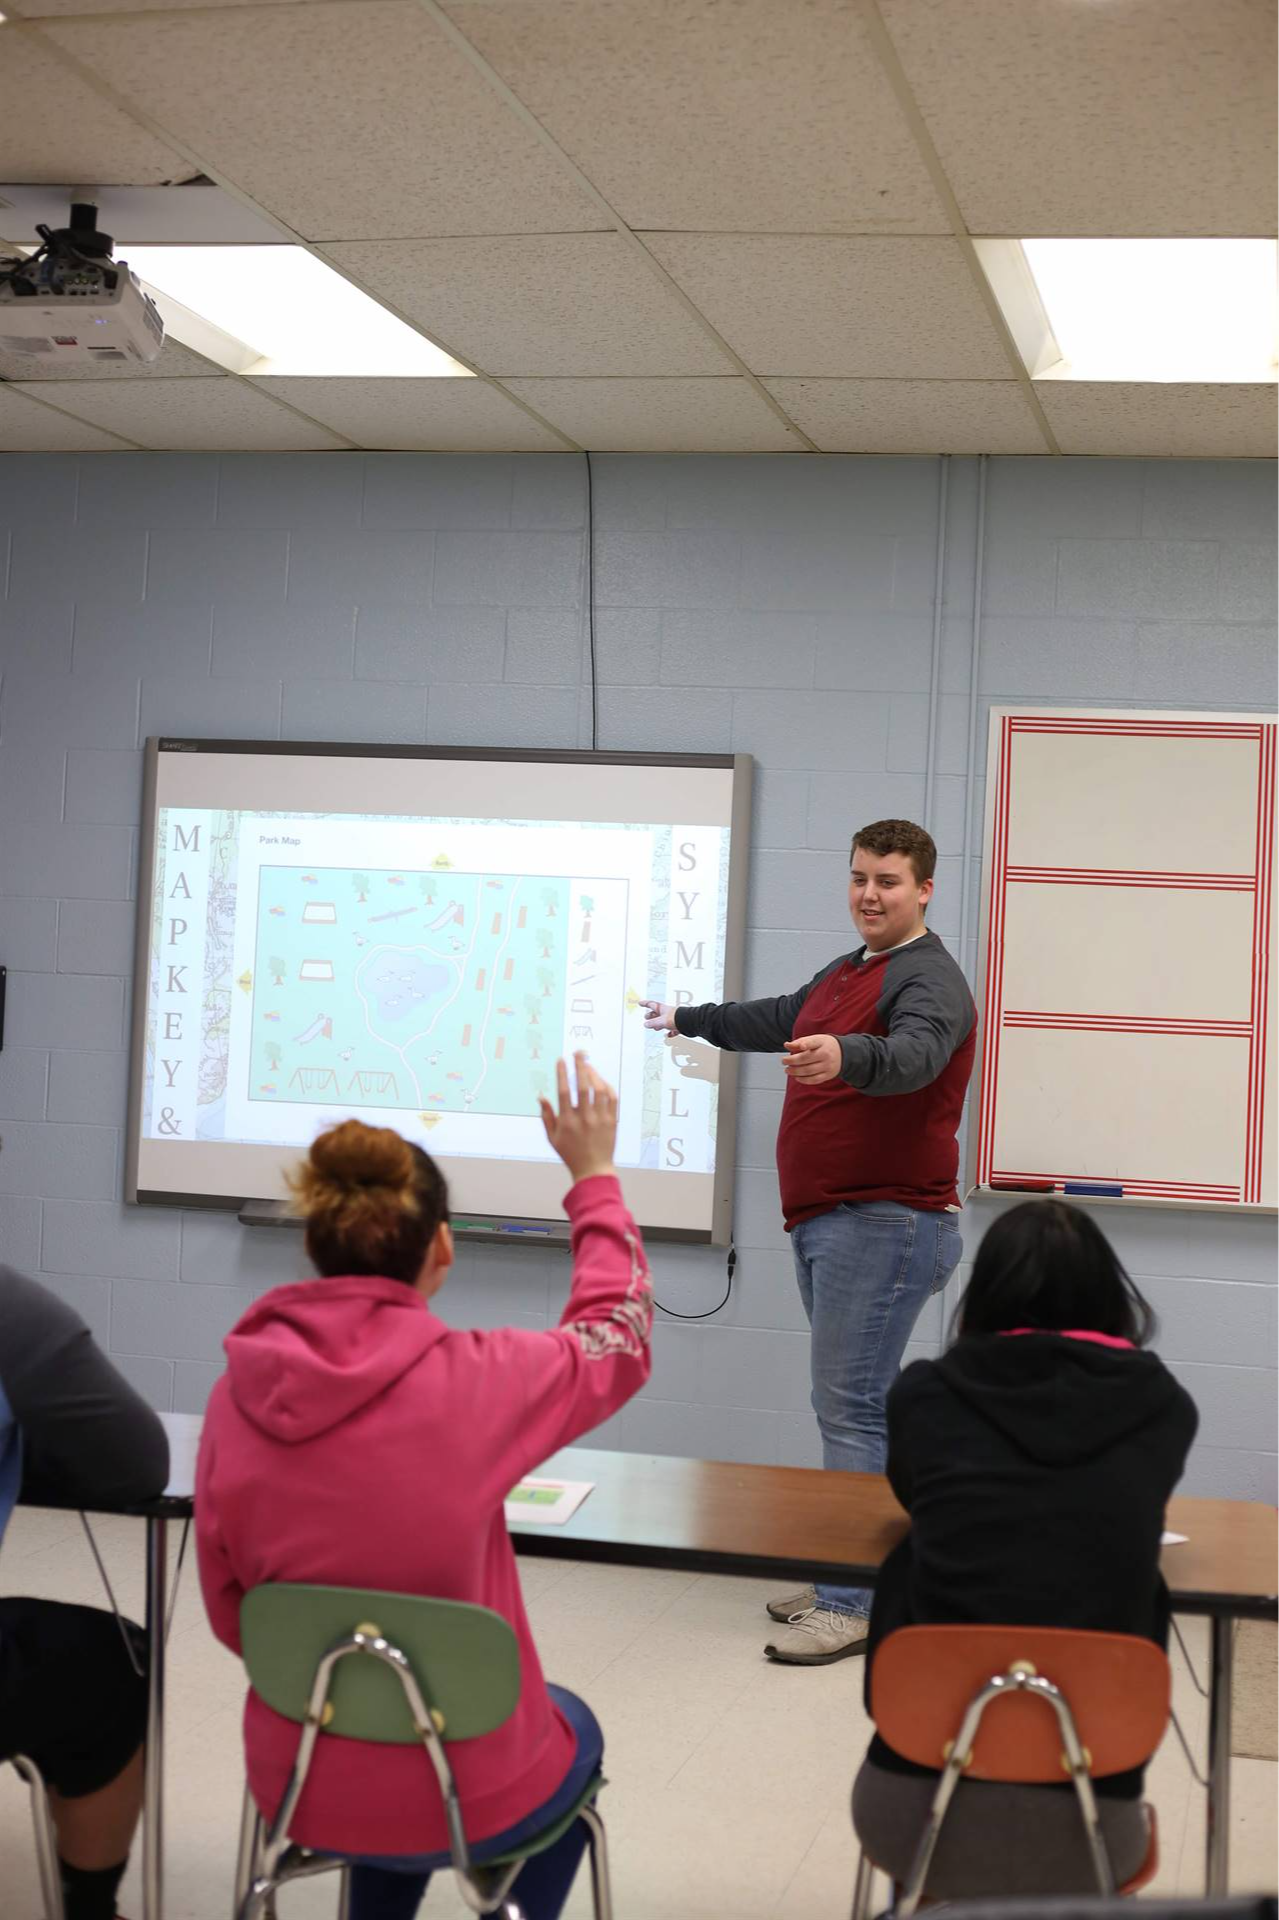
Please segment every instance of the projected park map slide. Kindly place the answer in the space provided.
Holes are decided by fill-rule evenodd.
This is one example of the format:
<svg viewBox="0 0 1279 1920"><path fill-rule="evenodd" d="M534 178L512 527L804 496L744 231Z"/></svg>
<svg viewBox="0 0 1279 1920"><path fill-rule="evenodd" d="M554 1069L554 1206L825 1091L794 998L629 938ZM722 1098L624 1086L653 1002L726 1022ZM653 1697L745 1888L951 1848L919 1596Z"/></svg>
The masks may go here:
<svg viewBox="0 0 1279 1920"><path fill-rule="evenodd" d="M650 991L711 999L722 981L728 839L720 827L299 814L164 807L159 818L145 1073L144 1133L157 1140L304 1145L324 1126L351 1113L385 1121L442 1154L540 1161L552 1158L538 1115L538 1095L552 1092L556 1059L580 1047L622 1094L619 1162L701 1173L714 1169L716 1086L644 1029L638 1000Z"/></svg>

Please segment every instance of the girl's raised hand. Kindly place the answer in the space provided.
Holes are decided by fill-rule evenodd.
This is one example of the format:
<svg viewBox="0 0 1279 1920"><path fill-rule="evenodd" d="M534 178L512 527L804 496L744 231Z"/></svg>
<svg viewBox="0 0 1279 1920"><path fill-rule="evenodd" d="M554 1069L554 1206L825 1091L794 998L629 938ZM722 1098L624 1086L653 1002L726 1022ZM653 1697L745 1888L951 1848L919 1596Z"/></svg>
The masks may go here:
<svg viewBox="0 0 1279 1920"><path fill-rule="evenodd" d="M558 1110L543 1096L539 1096L541 1115L548 1140L576 1181L598 1174L614 1174L613 1157L617 1124L617 1094L589 1064L584 1052L574 1054L577 1083L577 1100L573 1098L565 1059L556 1062Z"/></svg>

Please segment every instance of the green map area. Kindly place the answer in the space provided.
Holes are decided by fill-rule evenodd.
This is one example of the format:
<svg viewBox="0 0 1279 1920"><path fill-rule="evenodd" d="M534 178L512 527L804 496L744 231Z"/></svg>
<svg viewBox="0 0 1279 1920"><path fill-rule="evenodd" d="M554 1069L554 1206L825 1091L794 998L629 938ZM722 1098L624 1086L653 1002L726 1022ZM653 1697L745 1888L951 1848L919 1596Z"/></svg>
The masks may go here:
<svg viewBox="0 0 1279 1920"><path fill-rule="evenodd" d="M260 870L254 965L251 978L238 984L253 997L250 1099L419 1110L425 1120L449 1112L528 1116L549 1084L563 1041L570 923L581 912L566 878L456 871L446 863L425 872L264 865Z"/></svg>

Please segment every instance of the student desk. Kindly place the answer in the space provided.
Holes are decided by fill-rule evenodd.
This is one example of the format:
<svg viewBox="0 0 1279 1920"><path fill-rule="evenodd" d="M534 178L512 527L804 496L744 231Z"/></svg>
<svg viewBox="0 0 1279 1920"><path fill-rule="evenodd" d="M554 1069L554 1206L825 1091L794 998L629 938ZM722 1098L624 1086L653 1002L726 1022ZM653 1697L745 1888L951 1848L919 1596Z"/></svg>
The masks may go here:
<svg viewBox="0 0 1279 1920"><path fill-rule="evenodd" d="M522 1525L511 1529L516 1553L540 1557L775 1577L783 1583L798 1576L873 1584L882 1560L906 1530L907 1521L883 1477L628 1454L574 1447L556 1455L540 1469L553 1477L594 1482L593 1491L568 1522L557 1527ZM1233 1621L1279 1618L1276 1510L1256 1503L1178 1497L1169 1505L1168 1527L1189 1539L1164 1551L1163 1565L1175 1613L1204 1615L1211 1621L1209 1708L1206 1893L1217 1896L1227 1891ZM146 1623L151 1641L142 1868L144 1920L161 1920L164 1657L168 1524L192 1517L195 1457L202 1421L199 1415L162 1415L170 1440L173 1468L167 1493L156 1501L112 1510L142 1517L146 1525Z"/></svg>
<svg viewBox="0 0 1279 1920"><path fill-rule="evenodd" d="M798 1573L841 1584L854 1580L873 1586L879 1566L907 1529L907 1519L882 1476L642 1456L574 1447L558 1454L541 1469L551 1476L597 1483L583 1504L563 1526L511 1528L517 1552L541 1556L789 1578ZM1188 1539L1164 1550L1162 1565L1175 1613L1206 1615L1210 1622L1206 1890L1210 1896L1227 1892L1234 1621L1279 1618L1279 1532L1275 1508L1256 1503L1183 1497L1171 1500L1165 1526Z"/></svg>

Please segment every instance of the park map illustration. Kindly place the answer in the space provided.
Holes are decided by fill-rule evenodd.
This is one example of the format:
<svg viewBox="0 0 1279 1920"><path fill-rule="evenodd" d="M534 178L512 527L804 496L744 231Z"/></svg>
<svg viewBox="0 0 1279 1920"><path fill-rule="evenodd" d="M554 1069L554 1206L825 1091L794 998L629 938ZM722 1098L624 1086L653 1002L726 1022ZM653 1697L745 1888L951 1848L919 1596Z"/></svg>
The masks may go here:
<svg viewBox="0 0 1279 1920"><path fill-rule="evenodd" d="M564 1031L566 994L590 973L593 900L562 877L456 871L444 854L425 872L264 865L260 868L255 965L236 984L253 997L249 1099L417 1109L426 1127L447 1112L524 1116L547 1090Z"/></svg>

